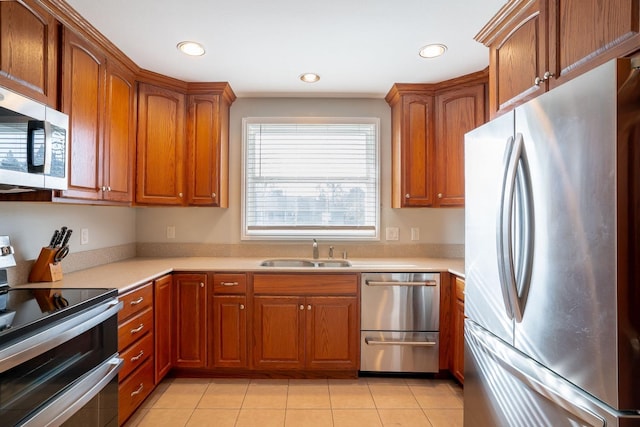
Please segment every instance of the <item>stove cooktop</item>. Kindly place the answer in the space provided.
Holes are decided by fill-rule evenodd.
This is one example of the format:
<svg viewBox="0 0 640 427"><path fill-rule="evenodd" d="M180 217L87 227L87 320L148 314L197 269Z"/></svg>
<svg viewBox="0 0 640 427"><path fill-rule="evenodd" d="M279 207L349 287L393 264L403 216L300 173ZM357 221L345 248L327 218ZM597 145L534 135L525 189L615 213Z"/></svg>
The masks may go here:
<svg viewBox="0 0 640 427"><path fill-rule="evenodd" d="M25 288L7 288L0 289L0 346L21 338L33 331L50 325L76 313L83 311L109 299L117 298L117 289L111 289L47 288L43 289Z"/></svg>

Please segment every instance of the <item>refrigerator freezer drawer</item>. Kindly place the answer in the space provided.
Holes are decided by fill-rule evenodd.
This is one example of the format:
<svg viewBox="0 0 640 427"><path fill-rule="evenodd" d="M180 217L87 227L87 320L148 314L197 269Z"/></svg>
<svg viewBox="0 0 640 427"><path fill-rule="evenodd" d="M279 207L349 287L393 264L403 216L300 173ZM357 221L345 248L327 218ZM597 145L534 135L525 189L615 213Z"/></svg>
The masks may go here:
<svg viewBox="0 0 640 427"><path fill-rule="evenodd" d="M464 427L544 427L548 426L561 427L589 426L594 427L640 427L640 415L635 412L622 412L616 411L505 343L473 322L467 319L465 323L465 382Z"/></svg>
<svg viewBox="0 0 640 427"><path fill-rule="evenodd" d="M394 332L372 331L361 331L361 371L374 372L401 372L430 373L439 371L439 332Z"/></svg>

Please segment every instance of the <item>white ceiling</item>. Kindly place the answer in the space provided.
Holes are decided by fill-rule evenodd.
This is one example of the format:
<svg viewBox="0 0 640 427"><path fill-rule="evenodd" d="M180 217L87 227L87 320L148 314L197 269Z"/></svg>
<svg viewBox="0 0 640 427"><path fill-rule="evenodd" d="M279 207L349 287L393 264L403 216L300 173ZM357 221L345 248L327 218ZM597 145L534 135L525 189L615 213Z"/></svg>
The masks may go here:
<svg viewBox="0 0 640 427"><path fill-rule="evenodd" d="M285 0L67 0L68 3L142 68L190 82L228 81L238 97L271 96L350 97L384 97L394 83L433 83L480 70L488 65L488 50L472 38L507 0L322 0L316 3ZM203 43L207 52L203 57L187 57L176 49L176 44L184 40L193 40ZM424 59L418 56L419 48L430 43L444 43L449 47L444 56L436 59ZM314 84L303 83L297 77L304 72L316 72L322 79Z"/></svg>

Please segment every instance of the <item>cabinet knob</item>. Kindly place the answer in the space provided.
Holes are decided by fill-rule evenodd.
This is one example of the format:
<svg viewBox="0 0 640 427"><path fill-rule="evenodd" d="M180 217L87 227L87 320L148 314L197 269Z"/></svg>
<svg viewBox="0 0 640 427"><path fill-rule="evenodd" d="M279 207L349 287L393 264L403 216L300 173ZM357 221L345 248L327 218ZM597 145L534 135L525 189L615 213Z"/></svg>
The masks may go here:
<svg viewBox="0 0 640 427"><path fill-rule="evenodd" d="M555 75L549 71L546 71L543 76L543 80L547 81L548 80L553 77L555 77Z"/></svg>
<svg viewBox="0 0 640 427"><path fill-rule="evenodd" d="M443 194L442 193L438 193L437 196L440 200L441 199L443 198Z"/></svg>
<svg viewBox="0 0 640 427"><path fill-rule="evenodd" d="M536 86L540 86L541 82L542 84L543 79L538 76L536 78L535 76L534 83Z"/></svg>
<svg viewBox="0 0 640 427"><path fill-rule="evenodd" d="M106 186L101 186L100 189L103 193L104 192L106 191Z"/></svg>
<svg viewBox="0 0 640 427"><path fill-rule="evenodd" d="M204 287L204 283L202 282L201 281L199 285L202 289Z"/></svg>
<svg viewBox="0 0 640 427"><path fill-rule="evenodd" d="M307 310L311 310L312 306L310 305L308 305L307 308Z"/></svg>
<svg viewBox="0 0 640 427"><path fill-rule="evenodd" d="M107 186L107 190L108 192L112 191L110 186Z"/></svg>
<svg viewBox="0 0 640 427"><path fill-rule="evenodd" d="M241 309L239 310L244 310L245 309L245 305L244 304L240 304L239 308Z"/></svg>
<svg viewBox="0 0 640 427"><path fill-rule="evenodd" d="M211 197L215 199L216 198L216 194L214 191L211 195Z"/></svg>
<svg viewBox="0 0 640 427"><path fill-rule="evenodd" d="M178 192L178 197L181 198L183 197L183 193L181 191L179 194Z"/></svg>
<svg viewBox="0 0 640 427"><path fill-rule="evenodd" d="M304 306L302 303L300 306L300 310L304 310Z"/></svg>
<svg viewBox="0 0 640 427"><path fill-rule="evenodd" d="M408 193L406 193L405 196L406 199L409 199L410 198L410 194Z"/></svg>

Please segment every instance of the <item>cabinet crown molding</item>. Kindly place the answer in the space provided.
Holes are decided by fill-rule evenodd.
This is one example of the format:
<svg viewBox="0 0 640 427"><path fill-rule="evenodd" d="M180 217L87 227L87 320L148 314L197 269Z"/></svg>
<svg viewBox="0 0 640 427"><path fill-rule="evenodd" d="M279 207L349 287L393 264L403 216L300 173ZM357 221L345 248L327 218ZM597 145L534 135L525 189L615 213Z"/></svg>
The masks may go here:
<svg viewBox="0 0 640 427"><path fill-rule="evenodd" d="M496 39L508 28L512 28L510 24L517 21L521 21L523 16L531 10L530 8L538 2L538 0L509 0L474 37L475 40L488 47L493 44Z"/></svg>

